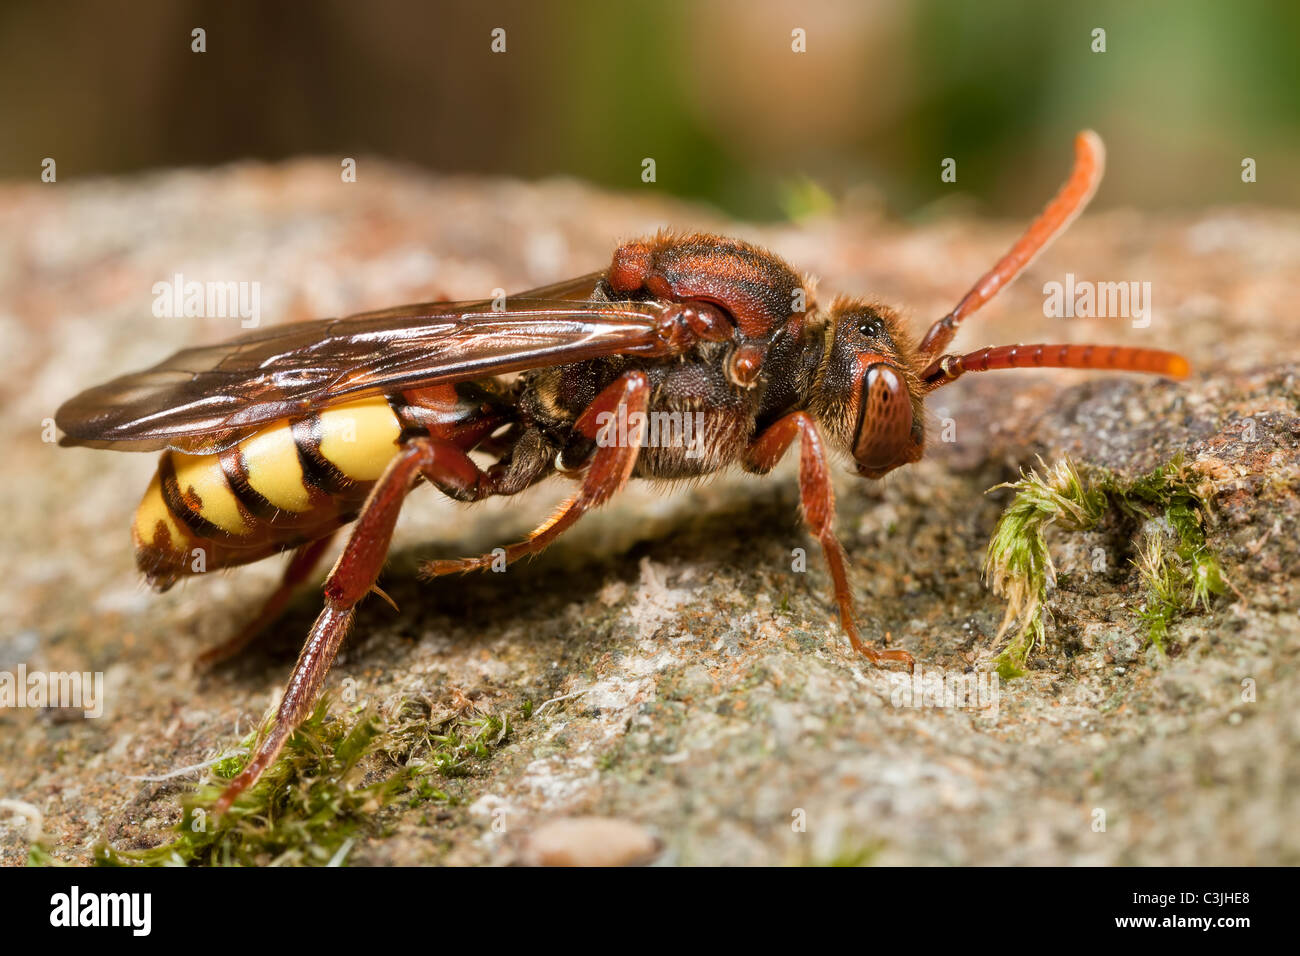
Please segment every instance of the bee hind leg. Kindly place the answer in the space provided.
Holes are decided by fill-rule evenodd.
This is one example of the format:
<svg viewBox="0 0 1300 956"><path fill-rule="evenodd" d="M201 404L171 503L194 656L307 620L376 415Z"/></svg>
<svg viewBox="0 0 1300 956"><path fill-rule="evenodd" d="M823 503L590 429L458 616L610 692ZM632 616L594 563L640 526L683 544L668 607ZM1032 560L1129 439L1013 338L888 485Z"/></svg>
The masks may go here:
<svg viewBox="0 0 1300 956"><path fill-rule="evenodd" d="M417 476L425 473L455 485L472 483L480 479L463 466L468 459L461 450L445 442L418 437L406 443L371 490L341 554L327 578L324 587L325 606L309 632L268 732L258 742L250 759L213 805L213 815L221 815L274 761L295 729L311 712L319 698L327 674L354 619L356 605L374 588L388 551L393 529L402 505Z"/></svg>

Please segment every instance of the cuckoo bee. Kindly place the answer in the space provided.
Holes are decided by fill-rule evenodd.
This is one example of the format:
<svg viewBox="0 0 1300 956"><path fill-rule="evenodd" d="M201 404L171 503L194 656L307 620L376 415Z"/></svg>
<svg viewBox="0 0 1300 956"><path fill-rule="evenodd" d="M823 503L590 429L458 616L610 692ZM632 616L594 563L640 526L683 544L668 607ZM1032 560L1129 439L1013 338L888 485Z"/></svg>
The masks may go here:
<svg viewBox="0 0 1300 956"><path fill-rule="evenodd" d="M1095 133L1078 135L1074 170L1060 192L1000 261L918 341L888 306L863 298L838 298L822 311L810 299L802 276L777 256L744 242L711 234L664 234L619 245L608 269L494 302L422 304L261 330L224 344L186 349L156 366L91 389L68 401L56 414L64 444L163 453L132 527L138 565L154 587L165 589L194 570L192 555L201 548L206 570L239 565L292 549L282 583L247 627L203 657L210 662L235 653L277 616L320 559L336 529L351 524L346 543L324 583L324 608L311 628L271 726L214 808L220 813L272 763L295 727L310 712L362 598L376 588L397 517L407 493L422 480L460 502L517 493L558 472L576 482L575 492L526 539L503 549L507 562L538 552L634 478L690 480L734 465L764 475L797 443L803 517L829 565L840 622L853 648L872 663L913 664L907 650L875 648L860 637L843 552L833 532L834 497L827 456L847 452L862 477L873 479L921 458L925 447L924 398L967 372L1051 366L1186 376L1187 361L1166 351L1100 345L1017 345L946 354L958 326L1012 280L1086 206L1102 176L1103 146ZM647 441L647 421L654 412L693 416L697 433L693 446ZM427 562L422 573L435 576L490 567L497 554ZM622 423L619 440L609 440L615 420Z"/></svg>

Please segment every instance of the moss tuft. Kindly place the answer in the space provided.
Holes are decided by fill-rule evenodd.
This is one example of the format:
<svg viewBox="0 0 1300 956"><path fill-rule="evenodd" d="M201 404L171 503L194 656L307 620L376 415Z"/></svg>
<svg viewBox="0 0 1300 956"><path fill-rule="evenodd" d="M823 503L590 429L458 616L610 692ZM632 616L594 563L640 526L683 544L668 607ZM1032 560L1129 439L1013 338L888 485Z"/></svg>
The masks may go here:
<svg viewBox="0 0 1300 956"><path fill-rule="evenodd" d="M225 815L214 821L209 810L229 779L241 770L257 737L252 733L243 742L243 752L214 763L205 784L182 800L182 816L172 841L144 850L119 850L105 844L95 848L96 863L111 866L204 865L343 865L358 839L377 832L376 811L406 795L410 806L425 802L453 803L453 799L435 784L435 779L467 776L507 739L513 727L508 716L467 714L456 710L434 714L423 701L405 701L390 722L365 709L353 710L346 719L330 715L329 701L324 699L292 736L280 757ZM34 865L48 865L58 861L32 858Z"/></svg>
<svg viewBox="0 0 1300 956"><path fill-rule="evenodd" d="M1055 584L1056 571L1046 543L1045 530L1054 524L1075 532L1093 528L1106 512L1106 494L1087 485L1067 458L1048 468L1039 459L1044 473L1031 469L1017 481L996 486L1015 490L1014 498L999 520L987 552L983 571L994 592L1007 598L1007 609L997 635L999 640L1017 619L1022 623L1019 633L997 659L999 675L1006 680L1022 675L1028 655L1045 640L1045 599L1048 588Z"/></svg>
<svg viewBox="0 0 1300 956"><path fill-rule="evenodd" d="M1165 650L1170 623L1182 614L1209 609L1213 596L1224 592L1227 586L1220 565L1206 542L1205 526L1210 514L1207 495L1197 475L1180 457L1132 481L1100 468L1083 477L1068 459L1025 473L1017 482L996 486L1014 489L1014 498L998 521L985 562L985 574L995 593L1007 597L1007 610L998 633L1000 639L1016 620L1021 629L997 658L998 673L1004 680L1023 675L1028 656L1045 641L1048 613L1046 607L1048 589L1056 583L1056 573L1045 539L1046 528L1055 525L1070 531L1087 531L1097 526L1110 510L1143 522L1145 539L1134 562L1145 589L1145 600L1136 613L1145 626L1148 641Z"/></svg>

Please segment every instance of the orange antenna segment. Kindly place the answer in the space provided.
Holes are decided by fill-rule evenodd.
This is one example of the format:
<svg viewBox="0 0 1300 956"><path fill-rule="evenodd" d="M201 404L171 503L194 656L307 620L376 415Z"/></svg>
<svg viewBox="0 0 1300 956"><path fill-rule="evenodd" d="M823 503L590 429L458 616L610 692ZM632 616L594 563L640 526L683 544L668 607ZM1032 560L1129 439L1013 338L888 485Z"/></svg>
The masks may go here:
<svg viewBox="0 0 1300 956"><path fill-rule="evenodd" d="M928 392L945 385L966 373L1019 368L1064 368L1138 372L1161 375L1173 378L1184 378L1189 374L1190 365L1183 356L1168 351L1120 346L1056 344L992 346L963 355L944 355L933 361L922 374L922 382Z"/></svg>
<svg viewBox="0 0 1300 956"><path fill-rule="evenodd" d="M942 351L952 341L959 323L977 311L1007 285L1044 249L1062 232L1087 205L1098 188L1104 172L1105 150L1103 142L1095 132L1086 129L1078 134L1075 141L1075 163L1072 173L1060 191L1003 258L970 289L951 312L931 326L921 343L921 352L926 355L934 355Z"/></svg>

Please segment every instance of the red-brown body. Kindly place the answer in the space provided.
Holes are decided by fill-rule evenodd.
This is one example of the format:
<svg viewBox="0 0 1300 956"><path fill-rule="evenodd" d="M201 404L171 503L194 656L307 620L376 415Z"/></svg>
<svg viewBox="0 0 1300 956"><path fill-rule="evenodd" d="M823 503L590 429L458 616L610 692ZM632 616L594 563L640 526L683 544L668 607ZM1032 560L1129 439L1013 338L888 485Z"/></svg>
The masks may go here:
<svg viewBox="0 0 1300 956"><path fill-rule="evenodd" d="M313 705L360 601L375 587L403 499L421 479L462 502L516 493L558 472L578 481L574 495L524 540L503 549L507 562L538 551L633 478L692 479L735 465L760 474L771 470L797 440L803 517L829 562L842 627L854 648L873 662L913 663L906 650L876 648L860 639L843 553L833 533L834 499L828 463L831 451L853 457L859 474L873 479L923 456L924 396L967 372L1020 367L1075 367L1186 374L1186 362L1172 353L1118 347L1058 346L999 347L959 356L941 354L961 322L1014 277L1085 205L1101 177L1101 144L1092 134L1080 134L1074 175L1021 240L918 344L888 306L844 297L821 309L800 274L777 256L737 240L706 234L660 235L619 245L607 270L496 303L433 303L255 333L223 346L185 351L154 368L87 391L65 405L57 415L67 443L138 450L167 449L134 526L140 567L162 588L184 575L247 562L296 547L283 583L251 625L206 657L215 660L239 649L278 613L324 551L335 530L355 519L347 544L324 584L325 607L308 637L269 734L215 807L222 811L266 768ZM494 554L426 564L430 576L487 567L501 557ZM691 424L688 432L657 431L661 421ZM492 463L480 466L470 452L486 453Z"/></svg>

